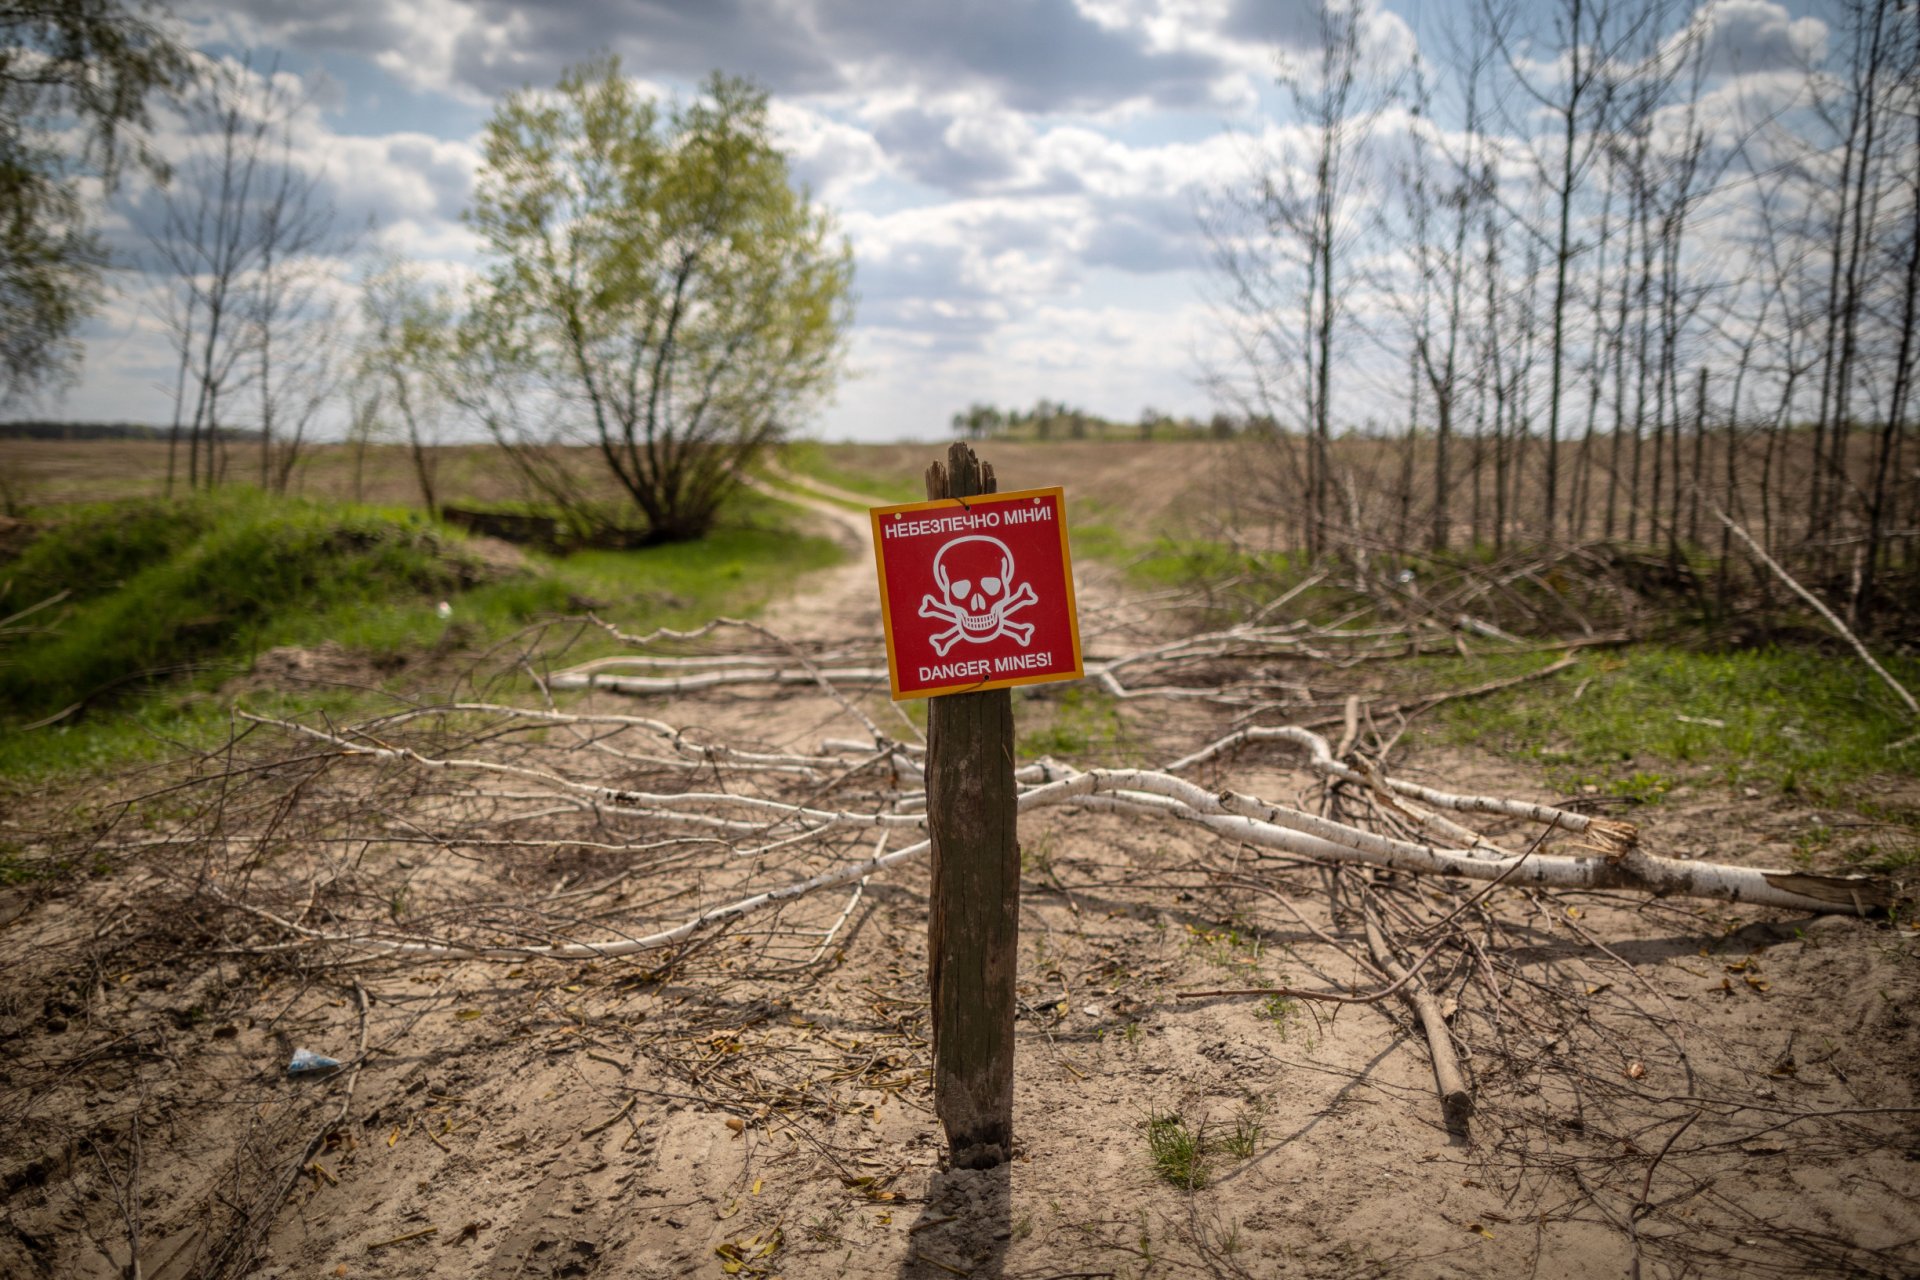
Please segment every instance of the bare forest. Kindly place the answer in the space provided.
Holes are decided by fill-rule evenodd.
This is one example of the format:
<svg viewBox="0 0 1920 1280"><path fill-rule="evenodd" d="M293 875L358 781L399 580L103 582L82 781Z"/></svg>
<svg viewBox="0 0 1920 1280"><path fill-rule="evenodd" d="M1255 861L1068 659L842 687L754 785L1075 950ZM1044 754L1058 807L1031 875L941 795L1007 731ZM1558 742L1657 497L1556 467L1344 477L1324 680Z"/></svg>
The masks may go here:
<svg viewBox="0 0 1920 1280"><path fill-rule="evenodd" d="M1323 10L1321 53L1293 73L1298 127L1255 184L1216 206L1212 233L1243 359L1215 370L1220 388L1272 434L1286 539L1316 554L1347 542L1436 549L1561 540L1621 541L1727 558L1737 522L1772 555L1802 563L1860 613L1903 593L1883 583L1911 570L1917 492L1913 435L1916 291L1920 289L1920 32L1907 9L1875 2L1839 4L1825 64L1778 68L1787 90L1759 102L1709 89L1740 58L1703 16L1680 26L1664 4L1563 0L1543 7L1463 7L1453 48L1429 62L1383 66L1352 11ZM1380 443L1359 463L1333 455L1333 440L1357 430ZM1387 130L1389 115L1412 115L1414 126Z"/></svg>

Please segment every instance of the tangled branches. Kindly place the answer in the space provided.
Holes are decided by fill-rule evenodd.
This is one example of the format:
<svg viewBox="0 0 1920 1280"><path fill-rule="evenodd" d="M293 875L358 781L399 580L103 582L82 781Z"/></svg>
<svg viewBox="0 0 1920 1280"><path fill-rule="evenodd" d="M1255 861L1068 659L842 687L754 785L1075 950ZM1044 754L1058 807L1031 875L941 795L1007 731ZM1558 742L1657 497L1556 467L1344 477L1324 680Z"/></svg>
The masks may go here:
<svg viewBox="0 0 1920 1280"><path fill-rule="evenodd" d="M1218 634L1138 660L1106 655L1127 688L1197 688L1237 663L1230 699L1124 704L1165 737L1124 742L1096 766L1032 753L1018 763L1024 856L1018 1034L1029 1107L1099 1088L1133 1099L1170 1053L1216 1097L1272 1096L1273 1149L1299 1159L1321 1114L1381 1099L1472 1137L1428 1168L1426 1189L1479 1185L1471 1245L1520 1249L1536 1218L1549 1242L1605 1222L1622 1246L1666 1262L1738 1257L1771 1209L1715 1188L1750 1178L1780 1131L1840 1167L1860 1162L1901 1188L1899 1093L1876 1099L1864 1065L1824 1044L1781 1047L1739 1022L1785 986L1788 961L1696 954L1739 926L1693 913L1673 897L1858 915L1886 901L1882 883L1668 857L1660 831L1389 762L1395 723L1270 670L1242 635ZM628 671L695 679L777 673L638 704L605 693L561 694L580 668L530 677L541 698L484 692L345 722L241 712L231 743L138 805L149 831L94 841L139 863L138 896L197 957L299 989L349 1048L366 988L375 1048L360 1108L384 1107L371 1136L383 1163L408 1151L392 1143L415 1061L463 1064L467 1085L433 1067L429 1084L486 1117L489 1159L518 1160L510 1111L487 1086L511 1072L546 1071L530 1098L570 1080L569 1132L640 1155L696 1132L666 1108L722 1112L726 1149L832 1171L829 1180L786 1179L825 1214L839 1197L878 1198L923 1168L928 1018L920 940L925 756L910 725L849 671L866 661L852 646L790 644L756 627L720 625L697 634L633 637ZM1780 1226L1767 1229L1801 1263L1871 1270L1871 1233ZM289 1131L260 1165L262 1206L281 1202L286 1167L315 1160L308 1131ZM1292 697L1291 724L1234 724L1254 701ZM844 1148L878 1108L898 1117L856 1160ZM411 1156L436 1162L468 1134L436 1127ZM1388 1030L1414 1048L1410 1073L1380 1043ZM420 1228L385 1222L367 1238L386 1243ZM728 1195L751 1201L760 1163ZM408 1036L407 1057L379 1056Z"/></svg>
<svg viewBox="0 0 1920 1280"><path fill-rule="evenodd" d="M255 798L250 831L225 807L218 830L182 831L169 839L232 850L295 841L352 852L272 892L264 858L249 859L243 883L202 870L194 887L272 929L276 948L324 948L417 957L602 959L668 948L825 890L857 883L927 852L921 747L885 734L838 682L870 673L834 665L834 652L807 653L751 624L732 624L786 652L659 655L638 659L675 675L638 677L678 689L804 681L830 694L854 736L823 736L812 751L750 749L653 718L600 710L461 702L419 707L349 725L315 725L238 710L239 719L290 751L258 767L281 782L276 799ZM1665 858L1642 849L1631 824L1529 801L1446 791L1392 776L1359 756L1343 761L1325 736L1302 726L1244 727L1158 768L1081 768L1043 757L1017 769L1021 814L1056 808L1186 826L1214 835L1226 851L1547 888L1622 889L1810 911L1862 913L1888 905L1887 886L1873 880ZM457 859L500 859L531 850L572 850L603 873L521 902L467 899L435 916L388 901L378 914L348 901L373 850L426 846ZM1345 787L1359 812L1338 818L1194 778L1277 747L1297 758L1324 786ZM1506 846L1468 824L1473 816L1520 823L1538 833L1521 848ZM1239 630L1154 652L1161 661L1247 642ZM547 689L609 682L601 662L548 677ZM724 623L693 632L622 638L638 646L702 639ZM1108 674L1148 660L1131 655L1107 663Z"/></svg>

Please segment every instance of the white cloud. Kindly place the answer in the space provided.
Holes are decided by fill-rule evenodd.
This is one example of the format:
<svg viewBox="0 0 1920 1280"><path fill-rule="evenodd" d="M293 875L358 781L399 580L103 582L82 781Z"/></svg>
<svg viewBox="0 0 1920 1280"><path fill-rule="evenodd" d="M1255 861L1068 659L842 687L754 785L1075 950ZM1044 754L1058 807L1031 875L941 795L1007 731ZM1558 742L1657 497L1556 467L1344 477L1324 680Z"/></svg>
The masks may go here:
<svg viewBox="0 0 1920 1280"><path fill-rule="evenodd" d="M1299 170L1310 138L1285 118L1285 96L1273 87L1280 54L1311 52L1320 35L1311 5L1270 0L629 0L550 0L537 7L518 0L333 0L202 0L195 28L205 40L286 47L305 69L323 57L354 72L324 94L298 134L299 163L322 179L348 225L376 221L363 243L457 283L471 267L478 245L460 220L478 159L472 109L525 84L550 85L561 68L608 48L648 92L688 91L714 66L754 75L772 91L774 134L815 196L835 209L855 248L859 305L852 350L858 373L825 420L830 434L941 433L948 412L971 399L1026 402L1044 394L1124 417L1146 402L1201 412L1194 351L1219 350L1220 330L1204 302L1208 249L1195 212L1208 196L1247 182L1252 168ZM1798 67L1823 55L1826 26L1776 0L1708 0L1695 16L1712 72L1695 107L1730 139L1742 119L1792 102L1805 86ZM110 312L74 407L147 397L156 363L137 307ZM1358 0L1369 64L1402 65L1416 46L1409 24L1376 0ZM1391 191L1413 121L1398 107L1382 113L1359 190ZM1501 189L1519 206L1540 198L1540 182L1519 138L1504 139ZM437 133L417 100L382 128L376 101L409 99L422 90L464 124ZM1356 283L1342 303L1380 329L1392 322L1377 295ZM1345 228L1364 241L1372 206L1356 201ZM1459 8L1427 6L1430 27L1456 23ZM136 240L138 218L108 225L116 243ZM1541 32L1551 30L1550 9L1537 3L1522 10ZM1437 57L1429 67L1441 88L1453 88ZM1660 131L1675 136L1675 109L1667 110ZM155 416L133 407L108 416Z"/></svg>
<svg viewBox="0 0 1920 1280"><path fill-rule="evenodd" d="M823 112L795 102L775 99L770 105L770 121L776 142L788 155L797 176L808 185L814 196L830 206L841 206L854 199L859 188L889 173L892 167L883 148L870 132L835 119Z"/></svg>

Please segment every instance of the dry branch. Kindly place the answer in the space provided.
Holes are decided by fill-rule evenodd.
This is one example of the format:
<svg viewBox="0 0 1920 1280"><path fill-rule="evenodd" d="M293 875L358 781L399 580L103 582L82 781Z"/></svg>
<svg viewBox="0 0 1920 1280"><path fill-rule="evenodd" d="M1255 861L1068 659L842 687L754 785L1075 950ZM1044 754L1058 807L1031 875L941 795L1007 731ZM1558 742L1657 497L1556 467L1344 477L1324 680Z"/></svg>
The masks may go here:
<svg viewBox="0 0 1920 1280"><path fill-rule="evenodd" d="M1791 590L1810 605L1856 652L1867 665L1892 689L1905 705L1910 715L1920 716L1920 704L1910 692L1874 658L1861 640L1815 595L1795 579L1757 544L1744 528L1731 519L1718 505L1714 503L1713 512L1747 550Z"/></svg>
<svg viewBox="0 0 1920 1280"><path fill-rule="evenodd" d="M748 915L865 878L925 853L925 816L918 748L888 741L828 739L817 752L760 751L701 741L679 728L651 718L465 702L415 709L359 725L325 728L238 711L241 720L321 746L316 767L382 767L379 786L408 796L458 778L425 817L449 846L468 840L497 852L517 843L498 823L576 818L631 836L626 841L599 833L576 842L609 852L634 847L642 858L672 846L683 859L708 846L744 869L735 895L672 920L658 918L618 937L550 939L527 903L511 927L468 912L469 939L374 924L311 922L208 880L204 892L282 931L295 944L418 957L594 959L636 954L679 944ZM1079 769L1045 758L1018 770L1020 812L1060 808L1183 823L1260 852L1412 873L1557 889L1621 889L1810 911L1864 913L1890 904L1889 886L1880 880L1661 858L1641 849L1633 826L1532 801L1442 791L1339 760L1324 735L1296 726L1242 728L1159 769ZM1365 826L1227 788L1207 788L1179 775L1273 743L1302 751L1309 769L1371 801L1380 820ZM1528 823L1562 842L1546 850L1507 850L1461 820L1472 814ZM907 846L849 861L833 855L836 841L874 830L912 832ZM511 804L486 831L468 818L449 828L447 805ZM518 727L560 727L580 735L571 742L510 746ZM711 845L640 839L633 825L649 830L695 828ZM392 822L369 830L362 810L341 820L370 841L389 838ZM581 775L582 763L604 758L630 775L625 780ZM635 764L675 780L670 788L631 781ZM698 764L715 784L687 790L689 763ZM640 752L618 745L632 735L660 745ZM524 847L555 847L552 837L530 837ZM417 747L403 735L435 728Z"/></svg>
<svg viewBox="0 0 1920 1280"><path fill-rule="evenodd" d="M1368 946L1375 963L1403 985L1399 992L1419 1018L1427 1042L1445 1123L1453 1132L1464 1133L1473 1112L1473 1098L1466 1085L1445 1019L1438 1003L1413 971L1395 961L1375 920L1370 914L1364 920Z"/></svg>

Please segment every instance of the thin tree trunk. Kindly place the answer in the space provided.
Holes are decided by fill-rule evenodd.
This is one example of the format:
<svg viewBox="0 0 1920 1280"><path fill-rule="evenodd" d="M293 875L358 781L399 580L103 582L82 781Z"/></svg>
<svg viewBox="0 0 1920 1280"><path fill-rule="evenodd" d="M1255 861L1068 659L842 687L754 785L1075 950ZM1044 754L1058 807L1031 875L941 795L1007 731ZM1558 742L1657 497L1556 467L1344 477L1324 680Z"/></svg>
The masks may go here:
<svg viewBox="0 0 1920 1280"><path fill-rule="evenodd" d="M1704 450L1707 427L1708 371L1704 365L1698 370L1698 386L1694 419L1694 434L1692 466L1690 481L1688 540L1690 545L1697 548L1700 544L1700 491L1705 482L1705 457ZM1732 501L1730 493L1726 501Z"/></svg>
<svg viewBox="0 0 1920 1280"><path fill-rule="evenodd" d="M1563 348L1568 286L1568 267L1572 254L1571 223L1575 170L1574 153L1578 122L1578 108L1584 84L1581 68L1583 0L1571 0L1571 19L1567 53L1571 61L1567 102L1564 113L1563 149L1555 258L1555 273L1550 360L1550 384L1545 466L1544 535L1549 544L1553 541L1558 520L1559 434L1564 357Z"/></svg>

